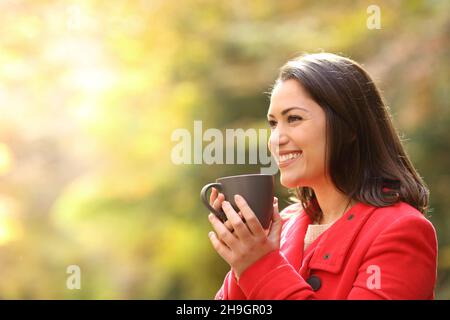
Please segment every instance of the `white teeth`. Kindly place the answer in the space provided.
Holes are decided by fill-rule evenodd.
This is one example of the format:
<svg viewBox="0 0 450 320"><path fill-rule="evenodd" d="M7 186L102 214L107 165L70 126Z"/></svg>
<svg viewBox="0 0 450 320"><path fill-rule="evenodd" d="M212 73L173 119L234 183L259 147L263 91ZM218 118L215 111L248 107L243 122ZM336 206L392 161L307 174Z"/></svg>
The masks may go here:
<svg viewBox="0 0 450 320"><path fill-rule="evenodd" d="M292 153L281 155L279 157L280 162L282 162L287 161L292 159L297 158L301 155L302 152L294 152L296 153Z"/></svg>

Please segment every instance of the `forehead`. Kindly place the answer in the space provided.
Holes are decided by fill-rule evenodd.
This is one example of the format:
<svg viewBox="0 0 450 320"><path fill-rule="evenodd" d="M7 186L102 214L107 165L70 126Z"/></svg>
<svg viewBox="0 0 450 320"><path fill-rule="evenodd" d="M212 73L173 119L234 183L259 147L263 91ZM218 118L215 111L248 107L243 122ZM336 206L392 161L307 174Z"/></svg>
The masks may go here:
<svg viewBox="0 0 450 320"><path fill-rule="evenodd" d="M299 106L311 112L315 111L314 110L315 105L319 106L312 100L310 96L307 92L297 80L292 79L277 83L274 88L272 92L270 100L269 113L281 113L281 111L287 108L294 106Z"/></svg>

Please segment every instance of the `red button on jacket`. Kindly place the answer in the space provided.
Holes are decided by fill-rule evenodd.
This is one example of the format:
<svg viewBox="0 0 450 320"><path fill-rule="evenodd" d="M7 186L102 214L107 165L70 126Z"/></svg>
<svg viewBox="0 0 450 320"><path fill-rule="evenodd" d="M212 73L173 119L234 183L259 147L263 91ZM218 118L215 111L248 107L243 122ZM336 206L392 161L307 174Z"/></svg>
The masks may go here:
<svg viewBox="0 0 450 320"><path fill-rule="evenodd" d="M293 204L282 211L283 222L280 249L269 253L245 270L237 282L231 270L226 276L222 287L216 295L217 299L297 299L433 299L437 266L437 241L434 227L420 212L408 204L401 202L392 206L380 208L358 203L328 229L304 251L304 239L307 228L311 221L299 204ZM307 280L313 276L320 285L314 285L315 292Z"/></svg>

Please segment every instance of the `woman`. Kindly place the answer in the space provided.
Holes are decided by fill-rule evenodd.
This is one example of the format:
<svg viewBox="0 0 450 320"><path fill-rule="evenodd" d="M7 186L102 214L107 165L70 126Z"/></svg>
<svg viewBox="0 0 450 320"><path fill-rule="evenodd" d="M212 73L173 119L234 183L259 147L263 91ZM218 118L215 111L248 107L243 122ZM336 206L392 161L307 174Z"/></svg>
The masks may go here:
<svg viewBox="0 0 450 320"><path fill-rule="evenodd" d="M437 240L433 226L424 216L427 212L429 191L411 163L391 122L388 110L371 78L361 66L352 60L332 54L320 53L301 56L283 66L272 90L268 117L271 133L269 148L276 159L281 173L281 184L296 191L297 202L289 206L279 214L276 200L270 229L264 231L243 197L236 199L240 211L236 213L222 195L213 190L210 201L215 208L222 207L229 220L224 224L211 213L209 219L215 232L210 232L209 237L214 248L231 267L215 299L433 299L436 274Z"/></svg>

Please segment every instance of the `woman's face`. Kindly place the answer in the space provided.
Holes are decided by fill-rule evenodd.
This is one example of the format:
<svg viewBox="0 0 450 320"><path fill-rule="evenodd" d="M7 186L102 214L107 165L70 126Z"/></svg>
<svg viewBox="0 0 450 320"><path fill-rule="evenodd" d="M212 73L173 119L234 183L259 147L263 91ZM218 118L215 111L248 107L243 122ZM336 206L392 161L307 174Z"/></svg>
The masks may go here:
<svg viewBox="0 0 450 320"><path fill-rule="evenodd" d="M286 80L277 84L272 92L268 115L268 119L271 130L271 134L269 142L269 149L277 161L281 174L281 184L289 189L302 186L314 187L325 179L325 162L326 120L324 111L308 94L297 80Z"/></svg>

